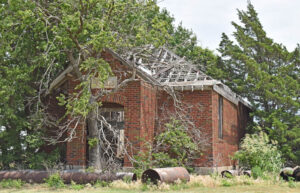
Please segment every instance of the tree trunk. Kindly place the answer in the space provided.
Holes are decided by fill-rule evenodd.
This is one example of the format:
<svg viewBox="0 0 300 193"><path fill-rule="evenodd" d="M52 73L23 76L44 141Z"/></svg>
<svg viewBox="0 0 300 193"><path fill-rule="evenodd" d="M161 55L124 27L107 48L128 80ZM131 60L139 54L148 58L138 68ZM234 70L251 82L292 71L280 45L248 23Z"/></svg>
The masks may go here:
<svg viewBox="0 0 300 193"><path fill-rule="evenodd" d="M89 114L87 117L88 127L89 134L88 139L97 139L98 141L98 143L97 143L91 147L91 145L88 149L89 153L89 166L93 167L97 170L101 170L102 168L101 160L101 156L99 140L99 132L97 120L97 113L96 109L93 109ZM94 101L96 100L92 99L90 101L92 104L96 102Z"/></svg>

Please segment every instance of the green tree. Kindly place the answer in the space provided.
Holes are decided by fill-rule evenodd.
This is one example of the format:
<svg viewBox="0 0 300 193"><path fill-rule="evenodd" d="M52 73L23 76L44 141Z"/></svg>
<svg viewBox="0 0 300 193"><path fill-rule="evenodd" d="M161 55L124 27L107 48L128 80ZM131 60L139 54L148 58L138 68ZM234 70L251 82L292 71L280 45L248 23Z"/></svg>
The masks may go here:
<svg viewBox="0 0 300 193"><path fill-rule="evenodd" d="M60 96L59 101L67 108L67 113L80 120L88 120L90 138L95 140L97 123L95 119L95 110L98 106L97 97L91 94L90 83L94 76L101 77L102 84L111 73L110 66L98 56L106 47L121 53L133 47L149 44L157 46L165 45L172 48L178 55L185 56L188 60L201 65L201 69L215 72L215 70L209 70L216 58L212 51L197 46L197 39L192 31L185 29L182 25L175 27L173 23L174 19L166 10L160 10L155 0L145 0L141 1L131 0L127 1L117 0L60 0L56 1L44 0L37 1L33 0L26 1L22 0L0 0L0 126L0 167L10 168L19 165L26 167L39 167L31 162L34 160L41 161L48 155L39 151L41 146L45 145L45 134L48 123L45 118L46 108L43 103L43 98L47 92L50 84L61 71L69 66L74 67L77 78L82 82L77 88L80 95L68 96ZM99 144L95 144L94 148L90 148L90 159L93 164L99 163ZM84 70L88 76L81 75Z"/></svg>
<svg viewBox="0 0 300 193"><path fill-rule="evenodd" d="M214 76L216 63L217 63L217 56L210 50L206 48L203 48L200 46L198 44L197 38L193 31L188 29L184 28L182 24L180 24L180 25L176 27L170 32L171 36L169 41L168 42L168 47L172 49L174 53L181 57L186 57L184 58L194 64L196 64L199 69L205 72L209 75L210 75Z"/></svg>
<svg viewBox="0 0 300 193"><path fill-rule="evenodd" d="M47 67L51 59L44 54L48 51L48 55L52 55L56 57L56 61L52 61L54 70L52 72L59 69L57 64L65 60L63 55L59 55L59 50L54 51L50 51L51 46L47 47L52 43L47 44L47 40L45 36L47 29L44 22L34 14L35 7L33 2L25 1L1 1L0 6L0 98L0 167L16 167L22 163L28 165L28 160L38 157L46 157L42 154L38 153L38 147L44 144L40 138L42 131L33 131L33 128L38 127L41 121L37 121L39 117L32 112L36 111L36 104L38 104L37 90L39 90L39 84ZM60 68L66 63L62 62ZM50 33L47 37L51 37Z"/></svg>
<svg viewBox="0 0 300 193"><path fill-rule="evenodd" d="M233 34L235 41L230 40L226 34L223 34L219 49L222 58L217 65L220 70L217 77L222 80L236 92L247 99L253 106L253 114L255 122L269 135L270 139L278 141L279 148L282 152L284 156L290 163L300 164L300 141L299 92L300 90L299 85L299 58L300 49L299 45L294 51L290 52L281 44L275 42L267 36L259 20L258 15L251 3L249 3L246 11L237 10L240 23L231 22L235 29Z"/></svg>
<svg viewBox="0 0 300 193"><path fill-rule="evenodd" d="M97 99L91 92L90 84L93 77L98 76L102 84L111 73L109 65L98 55L106 48L121 52L135 46L150 44L157 46L163 45L169 39L168 28L169 24L156 15L159 9L155 1L149 0L140 1L132 0L127 1L119 0L65 0L51 1L45 0L37 1L31 0L27 1L19 0L1 0L0 5L0 87L0 167L11 167L11 163L24 164L24 160L30 160L42 144L44 132L45 122L43 118L45 110L42 100L49 87L49 85L59 72L69 66L74 67L77 77L81 83L77 87L79 95L59 98L61 103L66 106L67 114L71 114L79 120L88 120L89 132L92 138L96 136L97 123L95 119L95 110L98 106ZM90 149L91 163L97 168L101 168L99 161L99 144Z"/></svg>

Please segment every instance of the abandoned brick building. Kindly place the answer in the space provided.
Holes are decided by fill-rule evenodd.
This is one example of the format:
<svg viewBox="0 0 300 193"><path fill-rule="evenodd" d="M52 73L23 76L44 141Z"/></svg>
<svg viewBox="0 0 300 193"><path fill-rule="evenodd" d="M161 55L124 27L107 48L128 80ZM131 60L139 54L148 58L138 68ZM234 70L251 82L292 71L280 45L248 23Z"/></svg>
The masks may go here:
<svg viewBox="0 0 300 193"><path fill-rule="evenodd" d="M216 169L220 170L234 166L230 158L237 150L240 140L244 136L246 125L250 120L249 116L250 108L249 104L233 92L226 86L220 82L208 76L199 70L193 65L164 48L156 49L149 47L153 59L145 58L140 55L122 56L108 49L101 55L110 65L114 75L109 79L104 87L108 89L112 89L123 79L130 77L134 70L137 78L129 82L123 87L115 92L110 93L101 98L102 105L101 108L107 120L115 119L120 134L119 143L124 142L124 136L134 145L136 149L143 149L143 144L139 141L139 137L144 137L148 140L151 141L157 132L158 126L161 118L167 113L174 111L174 98L166 91L166 87L173 89L180 94L180 100L185 104L189 105L190 109L187 112L190 119L194 121L195 126L208 136L209 144L202 156L193 161L195 167L200 172L205 173ZM66 143L66 160L67 164L77 167L85 167L87 164L87 132L86 123L80 123L76 128L78 137ZM58 102L56 98L60 93L70 94L74 91L74 87L79 83L72 74L73 68L69 67L62 72L52 83L50 86L51 93L50 98L51 104L50 109L58 118L64 115L65 109L57 104ZM124 155L123 160L123 166L128 168L132 166L128 158ZM92 88L97 89L96 80ZM122 151L121 147L116 151Z"/></svg>

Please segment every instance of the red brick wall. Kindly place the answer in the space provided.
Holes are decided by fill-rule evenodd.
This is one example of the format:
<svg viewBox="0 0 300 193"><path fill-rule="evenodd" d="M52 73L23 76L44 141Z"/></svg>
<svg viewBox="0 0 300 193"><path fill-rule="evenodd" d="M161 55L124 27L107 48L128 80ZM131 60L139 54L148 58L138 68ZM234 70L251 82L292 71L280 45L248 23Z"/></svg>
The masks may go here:
<svg viewBox="0 0 300 193"><path fill-rule="evenodd" d="M87 161L86 156L86 123L81 121L77 125L75 120L70 126L70 128L75 128L75 135L72 141L67 142L66 160L68 165L81 166L85 166ZM68 93L71 94L77 92L78 92L75 88L79 83L79 81L75 81L70 79L69 81L68 79ZM69 121L73 119L73 117L68 116ZM70 132L68 132L68 135L70 135Z"/></svg>
<svg viewBox="0 0 300 193"><path fill-rule="evenodd" d="M245 107L239 107L244 110L246 110L241 112L236 104L234 104L228 100L224 96L223 99L223 139L219 138L218 127L219 129L219 114L218 116L219 99L220 95L213 91L212 99L213 103L213 118L212 116L213 122L213 151L214 163L213 161L214 166L231 166L236 164L230 159L238 149L240 141L240 139L244 136L245 132L245 128L248 120L248 116L247 111Z"/></svg>
<svg viewBox="0 0 300 193"><path fill-rule="evenodd" d="M247 125L248 127L248 123L252 121L250 117L250 114L251 110L247 107L241 103L239 103L238 106L238 117L239 123L238 128L239 126L239 133L238 131L239 137L239 139L243 138L245 136Z"/></svg>
<svg viewBox="0 0 300 193"><path fill-rule="evenodd" d="M64 116L66 111L64 106L62 106L58 105L58 102L57 97L66 92L67 84L67 83L63 85L62 84L61 89L56 90L50 94L44 99L43 98L43 102L46 107L46 111L48 114L48 119L53 122L57 122L59 120ZM55 145L50 145L46 144L42 147L42 151L44 151L47 153L49 153L57 148L57 147L60 148L61 154L62 154L61 161L65 162L65 143L59 143ZM47 129L47 135L50 137L56 137L58 128L53 126L54 127L48 128ZM63 125L65 120L65 119L60 121L59 125ZM62 140L67 136L64 135L59 139Z"/></svg>
<svg viewBox="0 0 300 193"><path fill-rule="evenodd" d="M153 141L155 124L155 120L157 112L156 111L156 97L157 91L156 93L156 88L150 84L143 81L141 83L141 121L140 119L141 125L141 131L140 136L141 138L147 140L145 141L151 142ZM141 149L145 148L142 142L141 145Z"/></svg>
<svg viewBox="0 0 300 193"><path fill-rule="evenodd" d="M133 81L128 84L122 89L118 90L117 94L125 97L127 101L123 104L125 113L125 135L128 139L131 144L132 144L132 148L128 148L128 151L131 155L136 154L145 148L143 141L152 141L154 135L154 131L156 110L156 87L150 84L139 78L139 81ZM120 61L112 56L110 53L106 52L101 55L109 62L114 75L118 77L118 82L120 82L127 78L131 76L130 72L132 71L128 66L122 65ZM131 164L128 157L125 157L124 166L131 166Z"/></svg>
<svg viewBox="0 0 300 193"><path fill-rule="evenodd" d="M144 148L143 140L152 141L154 133L155 116L156 104L156 88L142 80L137 80L129 83L122 89L117 92L111 94L102 98L101 101L104 102L108 102L120 104L124 106L125 126L125 135L129 141L132 146L129 148L127 150L130 155L135 155ZM124 166L131 167L130 159L127 157L125 157Z"/></svg>
<svg viewBox="0 0 300 193"><path fill-rule="evenodd" d="M194 91L183 91L181 95L181 99L184 104L192 107L188 110L191 120L195 123L196 128L200 129L203 134L207 139L205 143L205 150L202 156L195 160L194 159L195 166L200 167L227 166L233 165L233 161L229 158L238 150L240 139L244 136L247 123L249 120L249 109L239 103L239 107L223 97L223 137L221 140L218 136L218 106L219 94L212 90L203 90L205 91L196 90ZM170 116L174 110L173 100L166 92L160 92L158 100L158 106L159 108L158 113L157 128L167 122L163 120L166 115Z"/></svg>
<svg viewBox="0 0 300 193"><path fill-rule="evenodd" d="M200 130L203 134L203 135L207 140L204 145L205 145L205 150L200 158L194 160L195 166L204 167L208 167L212 166L213 162L212 157L212 145L211 147L212 140L211 135L212 137L212 90L206 90L202 91L198 90L193 91L183 91L180 96L180 99L185 107L189 107L186 110L189 115L189 119L194 122L196 128ZM174 105L172 97L165 92L160 92L158 100L158 118L157 122L158 128L164 124L167 120L167 117L173 114L174 116Z"/></svg>
<svg viewBox="0 0 300 193"><path fill-rule="evenodd" d="M131 147L127 149L130 155L136 154L143 149L143 145L142 141L147 140L152 141L154 133L155 118L156 110L156 88L150 84L140 79L128 83L127 85L117 91L102 98L100 101L119 104L124 107L125 125L125 135L132 145ZM75 139L68 143L67 148L67 159L69 164L78 165L86 161L86 144L85 140L86 136L81 136L82 141ZM118 77L118 82L130 77L130 69L126 66L121 64L118 60L114 58L108 53L102 53L103 57L109 62L114 75ZM85 124L83 124L78 127L78 133L86 134L86 132L82 132L82 130L86 130ZM131 166L130 159L125 156L124 166ZM71 82L71 85L76 84L75 82ZM74 92L71 88L69 92Z"/></svg>

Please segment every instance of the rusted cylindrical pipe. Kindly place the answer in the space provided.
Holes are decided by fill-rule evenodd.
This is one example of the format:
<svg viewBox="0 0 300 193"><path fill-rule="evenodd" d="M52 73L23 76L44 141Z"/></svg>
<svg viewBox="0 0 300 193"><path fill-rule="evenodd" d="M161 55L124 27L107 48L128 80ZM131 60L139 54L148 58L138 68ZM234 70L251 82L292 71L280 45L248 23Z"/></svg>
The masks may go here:
<svg viewBox="0 0 300 193"><path fill-rule="evenodd" d="M27 170L23 170L21 171L0 171L0 181L6 179L10 179L15 180L19 179L26 182L31 183L44 183L44 180L48 178L50 175L50 173L46 171L39 171Z"/></svg>
<svg viewBox="0 0 300 193"><path fill-rule="evenodd" d="M75 172L61 172L60 175L63 181L67 184L71 183L71 181L73 181L79 184L94 183L98 180L102 180L100 174L94 173Z"/></svg>
<svg viewBox="0 0 300 193"><path fill-rule="evenodd" d="M293 173L292 177L296 180L294 181L300 181L300 166L298 166L293 169Z"/></svg>
<svg viewBox="0 0 300 193"><path fill-rule="evenodd" d="M227 177L225 178L230 178L234 176L238 176L239 174L237 170L224 170L221 172L221 176L224 178Z"/></svg>
<svg viewBox="0 0 300 193"><path fill-rule="evenodd" d="M145 183L149 181L153 183L153 184L157 184L158 182L171 183L175 182L177 180L186 181L186 182L190 180L190 177L188 172L185 168L181 167L172 167L168 168L159 168L149 169L143 172L142 177L142 182Z"/></svg>
<svg viewBox="0 0 300 193"><path fill-rule="evenodd" d="M131 179L129 180L136 181L137 179L137 175L133 173L129 172L120 172L116 173L116 178L119 179L123 179L124 180L126 178Z"/></svg>
<svg viewBox="0 0 300 193"><path fill-rule="evenodd" d="M247 176L250 177L251 177L251 170L246 170L242 172L242 174Z"/></svg>
<svg viewBox="0 0 300 193"><path fill-rule="evenodd" d="M289 167L285 167L287 168L283 168L280 172L280 178L281 176L284 180L289 181L292 176L293 178L293 170L294 172L293 168Z"/></svg>
<svg viewBox="0 0 300 193"><path fill-rule="evenodd" d="M221 172L221 176L224 178L227 177L225 178L230 178L234 176L245 175L249 177L251 176L251 170L240 171L238 170L224 170Z"/></svg>
<svg viewBox="0 0 300 193"><path fill-rule="evenodd" d="M134 180L134 174L132 173L128 173L106 174L90 173L74 171L62 171L58 173L66 185L67 184L71 183L71 181L73 181L79 184L94 183L98 180L103 181L111 181L115 180L122 179L126 176L127 176L133 180ZM25 170L22 170L18 171L0 171L0 181L6 179L11 179L15 180L19 179L26 182L31 183L44 183L46 179L50 177L53 172L47 171L41 171Z"/></svg>

